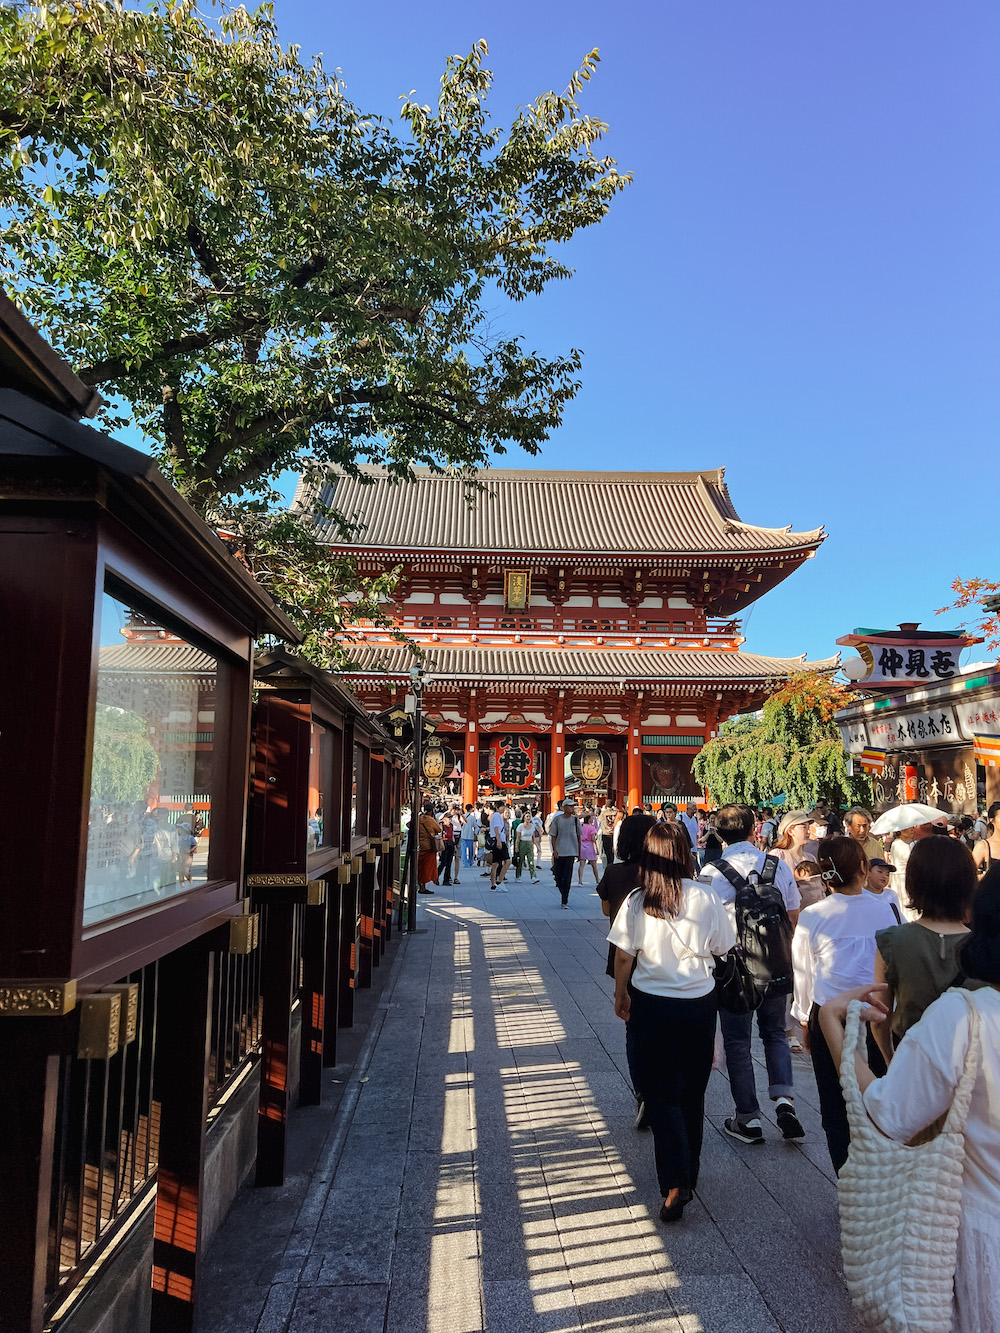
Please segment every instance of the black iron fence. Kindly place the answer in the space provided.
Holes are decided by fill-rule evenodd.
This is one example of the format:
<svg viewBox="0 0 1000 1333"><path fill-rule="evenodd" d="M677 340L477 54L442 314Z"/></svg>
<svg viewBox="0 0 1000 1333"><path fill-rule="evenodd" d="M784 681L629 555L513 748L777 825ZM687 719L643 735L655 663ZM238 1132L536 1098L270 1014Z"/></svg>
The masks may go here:
<svg viewBox="0 0 1000 1333"><path fill-rule="evenodd" d="M80 1281L106 1247L146 1205L155 1181L159 1132L159 1108L153 1096L153 1066L157 1019L157 963L153 963L126 979L138 985L138 1012L135 1038L109 1060L88 1060L63 1056L56 1122L46 1281L47 1313L52 1327Z"/></svg>
<svg viewBox="0 0 1000 1333"><path fill-rule="evenodd" d="M217 1105L231 1085L260 1054L262 1011L261 990L261 950L255 947L251 952L244 954L221 952L214 955L214 968L208 1086L208 1102L210 1110Z"/></svg>

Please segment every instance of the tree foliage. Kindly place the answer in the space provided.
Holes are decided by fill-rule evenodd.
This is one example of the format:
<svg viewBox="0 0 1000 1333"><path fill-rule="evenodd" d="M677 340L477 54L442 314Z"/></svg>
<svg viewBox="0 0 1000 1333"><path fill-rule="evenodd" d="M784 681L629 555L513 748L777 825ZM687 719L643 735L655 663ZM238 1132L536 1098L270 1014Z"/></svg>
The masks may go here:
<svg viewBox="0 0 1000 1333"><path fill-rule="evenodd" d="M189 0L156 0L139 10L108 0L47 0L38 7L0 6L0 77L7 92L0 114L0 182L5 202L3 277L84 380L106 396L103 424L139 423L177 486L207 512L247 492L265 495L278 474L308 457L326 464L383 463L404 476L413 463L472 470L511 442L536 453L579 388L580 352L547 356L494 325L489 311L498 294L518 302L571 272L551 251L600 218L630 178L595 150L606 126L580 111L577 98L599 59L592 51L563 94L544 93L500 130L489 119L485 42L447 62L436 107L402 103L402 131L354 106L339 79L279 41L271 7L222 9L207 20Z"/></svg>
<svg viewBox="0 0 1000 1333"><path fill-rule="evenodd" d="M865 774L847 777L846 754L833 715L853 700L850 692L821 672L801 672L790 677L767 699L759 715L742 715L724 723L717 738L709 741L694 761L693 773L717 803L740 802L765 805L784 792L792 808L812 806L820 797L839 804L871 801L871 781Z"/></svg>
<svg viewBox="0 0 1000 1333"><path fill-rule="evenodd" d="M975 608L979 617L972 627L965 623L961 627L985 638L987 651L992 652L1000 649L1000 609L997 604L1000 597L1000 583L980 578L964 579L956 578L950 587L956 595L955 601L937 611L938 615Z"/></svg>
<svg viewBox="0 0 1000 1333"><path fill-rule="evenodd" d="M146 722L133 711L100 704L96 710L91 786L92 799L102 803L135 802L145 798L159 768L159 760L155 749L148 739Z"/></svg>

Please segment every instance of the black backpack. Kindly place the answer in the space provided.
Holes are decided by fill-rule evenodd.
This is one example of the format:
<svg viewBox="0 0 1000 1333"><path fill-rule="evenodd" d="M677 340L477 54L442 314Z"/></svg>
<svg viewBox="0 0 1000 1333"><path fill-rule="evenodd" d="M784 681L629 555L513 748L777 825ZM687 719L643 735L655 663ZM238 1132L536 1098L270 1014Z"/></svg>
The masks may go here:
<svg viewBox="0 0 1000 1333"><path fill-rule="evenodd" d="M735 1013L754 1012L765 999L790 994L794 988L791 950L792 928L781 893L774 884L778 858L768 855L760 872L754 871L745 879L724 858L714 864L735 889L736 945L717 968L716 985L720 1006Z"/></svg>

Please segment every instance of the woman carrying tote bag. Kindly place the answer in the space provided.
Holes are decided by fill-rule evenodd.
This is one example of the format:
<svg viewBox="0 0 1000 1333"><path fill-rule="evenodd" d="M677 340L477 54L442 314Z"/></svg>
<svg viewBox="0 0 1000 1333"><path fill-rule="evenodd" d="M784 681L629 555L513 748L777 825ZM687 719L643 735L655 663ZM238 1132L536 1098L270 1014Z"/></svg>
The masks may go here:
<svg viewBox="0 0 1000 1333"><path fill-rule="evenodd" d="M839 1179L844 1269L851 1295L867 1327L885 1333L1000 1333L1000 866L982 881L973 907L972 928L959 957L966 975L986 984L974 993L950 990L933 1002L901 1041L885 1078L875 1079L862 1057L842 1061L843 1050L855 1051L859 1022L876 1020L885 1013L881 986L859 988L823 1004L819 1017L829 1049L840 1065L851 1128L851 1153ZM944 1116L944 1128L933 1137L936 1123Z"/></svg>

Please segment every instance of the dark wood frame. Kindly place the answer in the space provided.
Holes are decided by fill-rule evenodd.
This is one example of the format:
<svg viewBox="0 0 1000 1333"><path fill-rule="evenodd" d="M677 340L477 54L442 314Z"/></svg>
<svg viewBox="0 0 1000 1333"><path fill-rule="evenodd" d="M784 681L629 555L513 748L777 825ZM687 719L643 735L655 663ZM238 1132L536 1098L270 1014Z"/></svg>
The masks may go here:
<svg viewBox="0 0 1000 1333"><path fill-rule="evenodd" d="M0 694L7 762L0 766L0 798L14 836L5 841L5 873L0 889L4 927L0 942L0 1077L18 1093L0 1101L0 1284L8 1333L38 1333L45 1315L45 1268L59 1063L75 1057L81 1008L74 1000L161 959L162 1023L155 1076L161 1102L160 1181L156 1205L158 1283L154 1283L153 1327L157 1332L193 1329L201 1222L212 951L228 949L230 919L241 912L253 640L267 634L298 643L300 636L204 522L163 479L150 459L72 420L92 397L78 392L67 368L26 338L19 363L18 324L0 302L1 385L0 416L0 609L9 641L20 648L0 658ZM217 739L224 778L213 792L212 881L158 904L83 930L84 884L101 601L107 571L210 645L220 662ZM57 997L48 1016L24 1014L42 996Z"/></svg>
<svg viewBox="0 0 1000 1333"><path fill-rule="evenodd" d="M301 1040L299 1071L299 1103L314 1104L321 1099L323 1070L337 1063L337 1029L353 1025L355 990L371 984L373 967L381 961L386 914L391 911L392 881L380 861L394 839L388 827L391 793L385 774L391 773L395 750L378 725L333 676L286 652L277 650L257 660L255 676L257 696L246 890L255 902L268 905L264 947L264 1038L256 1181L261 1186L283 1182L290 1107L292 1034L291 977L301 965ZM330 729L334 739L324 783L324 832L335 830L330 845L307 851L308 791L311 729L315 723ZM356 827L351 833L351 800L356 746L361 756ZM293 956L293 916L293 910L303 911L301 958Z"/></svg>

